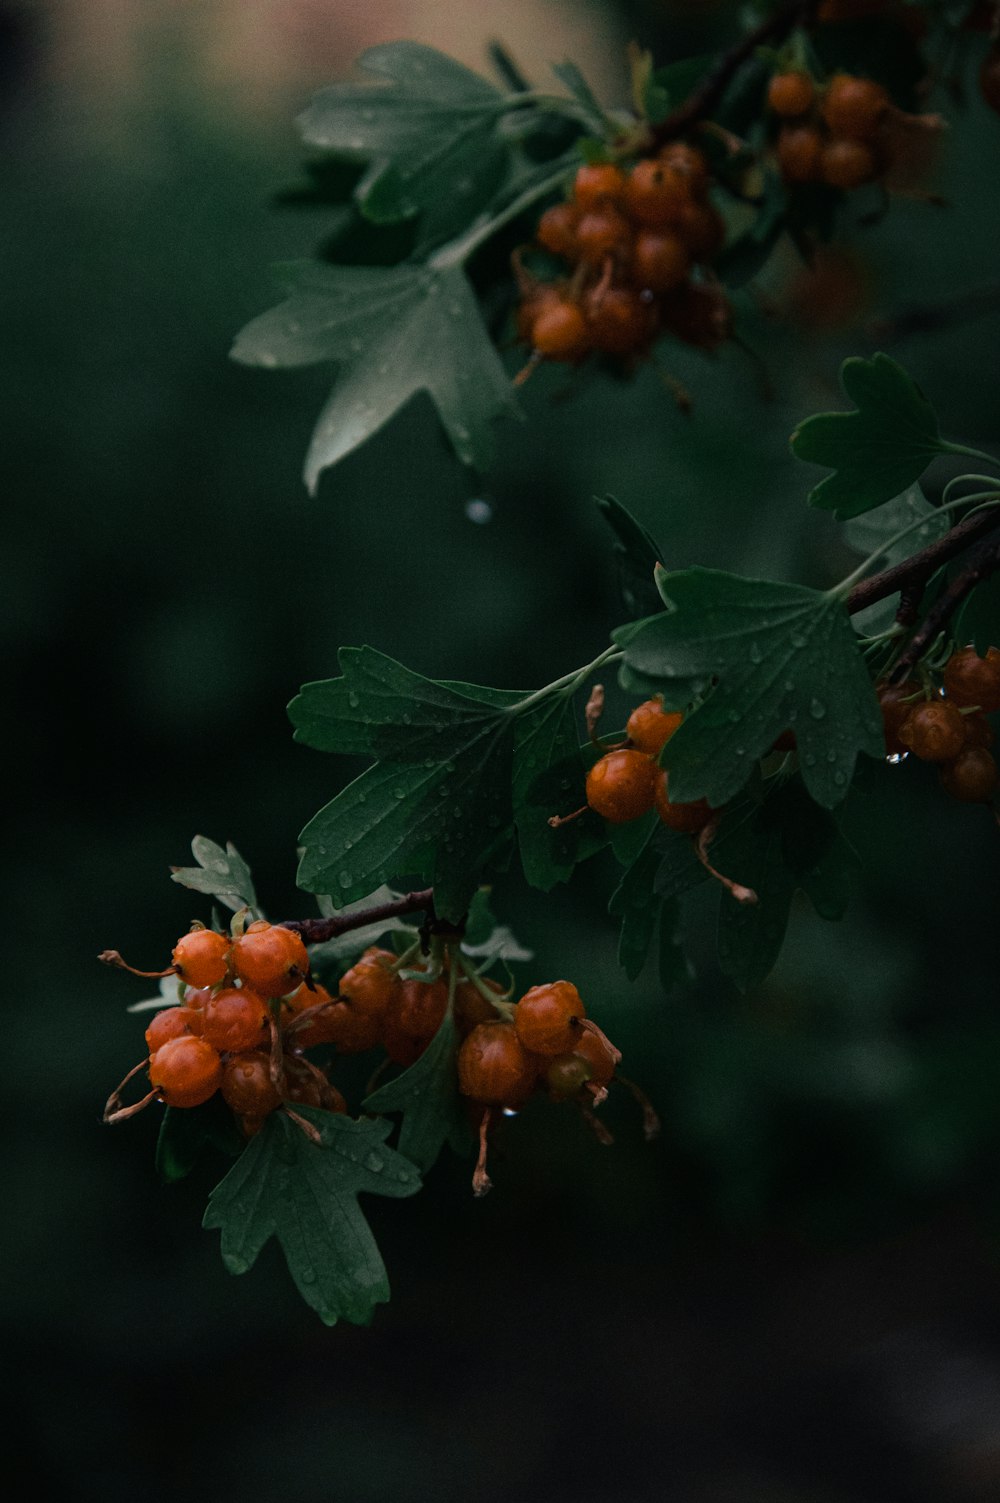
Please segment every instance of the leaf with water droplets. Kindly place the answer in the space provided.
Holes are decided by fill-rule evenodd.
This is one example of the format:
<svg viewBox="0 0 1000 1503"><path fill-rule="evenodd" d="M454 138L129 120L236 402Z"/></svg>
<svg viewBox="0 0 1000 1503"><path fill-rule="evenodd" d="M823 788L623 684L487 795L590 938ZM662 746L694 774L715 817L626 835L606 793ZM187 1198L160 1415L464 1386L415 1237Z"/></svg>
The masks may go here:
<svg viewBox="0 0 1000 1503"><path fill-rule="evenodd" d="M799 458L829 468L834 471L810 491L809 503L835 512L841 518L851 518L893 499L918 480L933 457L950 449L940 436L935 412L918 386L896 362L881 352L868 359L853 356L842 364L840 378L845 395L856 404L856 412L818 414L801 422L790 439L792 452Z"/></svg>
<svg viewBox="0 0 1000 1503"><path fill-rule="evenodd" d="M292 1276L304 1299L328 1326L343 1318L360 1325L369 1322L376 1306L389 1298L388 1279L378 1248L356 1200L361 1192L398 1198L408 1196L420 1189L420 1173L404 1156L384 1144L392 1126L384 1120L350 1118L297 1104L295 1111L321 1133L321 1146L310 1141L299 1126L279 1110L270 1117L211 1195L202 1225L222 1232L221 1250L224 1263L232 1273L246 1273L271 1235L278 1238Z"/></svg>
<svg viewBox="0 0 1000 1503"><path fill-rule="evenodd" d="M472 1146L473 1139L463 1099L459 1093L456 1064L458 1041L454 1023L450 1015L446 1015L433 1039L415 1063L366 1098L364 1109L375 1113L402 1112L402 1120L398 1142L399 1151L425 1174L447 1141L457 1154L466 1154Z"/></svg>
<svg viewBox="0 0 1000 1503"><path fill-rule="evenodd" d="M840 802L847 792L859 751L881 758L884 751L882 723L877 701L844 606L835 596L794 584L742 578L719 571L696 568L664 576L661 585L668 609L628 630L624 662L650 682L662 682L665 691L701 675L713 675L717 682L667 743L660 758L669 775L671 798L682 803L704 797L714 807L721 808L748 782L757 763L785 730L794 729L805 784L813 799L828 808Z"/></svg>
<svg viewBox="0 0 1000 1503"><path fill-rule="evenodd" d="M369 163L354 191L354 200L366 218L385 225L420 214L423 242L444 240L469 223L491 199L505 178L511 158L508 143L498 128L509 102L494 86L447 55L409 40L371 47L358 58L358 66L372 77L373 82L336 84L318 92L296 122L308 147Z"/></svg>
<svg viewBox="0 0 1000 1503"><path fill-rule="evenodd" d="M392 267L330 266L300 261L284 268L290 296L282 304L252 320L237 336L231 357L242 364L289 368L330 361L339 363L337 381L315 428L305 464L305 483L314 494L321 474L370 437L419 392L429 393L459 460L484 471L493 457L493 418L520 415L507 374L489 338L470 285L458 266L436 270L411 264Z"/></svg>
<svg viewBox="0 0 1000 1503"><path fill-rule="evenodd" d="M234 912L246 906L257 917L257 900L249 867L232 844L228 842L225 849L204 836L196 836L192 841L192 852L199 865L192 868L172 867L172 880L201 893L210 895Z"/></svg>

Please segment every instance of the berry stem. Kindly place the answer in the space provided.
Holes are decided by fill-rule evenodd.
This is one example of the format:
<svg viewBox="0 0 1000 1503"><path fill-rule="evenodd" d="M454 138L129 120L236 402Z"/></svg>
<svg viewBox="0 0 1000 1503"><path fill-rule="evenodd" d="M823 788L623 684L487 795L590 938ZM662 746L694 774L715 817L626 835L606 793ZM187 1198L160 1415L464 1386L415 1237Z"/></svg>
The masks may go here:
<svg viewBox="0 0 1000 1503"><path fill-rule="evenodd" d="M659 1116L649 1098L637 1083L619 1073L616 1078L632 1095L642 1110L644 1138L648 1142L653 1141L659 1136L661 1129L661 1124Z"/></svg>
<svg viewBox="0 0 1000 1503"><path fill-rule="evenodd" d="M143 978L161 979L171 975L177 974L177 967L173 965L163 970L151 971L139 970L131 966L125 961L117 950L108 949L101 952L97 958L102 963L122 969L133 975Z"/></svg>
<svg viewBox="0 0 1000 1503"><path fill-rule="evenodd" d="M567 674L530 694L524 699L509 707L507 713L512 716L524 713L550 695L559 693L566 697L573 693L591 674L608 664L620 661L624 656L623 651L611 645L589 664Z"/></svg>
<svg viewBox="0 0 1000 1503"><path fill-rule="evenodd" d="M854 589L877 559L883 556L908 535L926 525L927 517L923 515L901 529L882 544L836 586L826 592L828 597L842 600L852 611L861 608L850 604ZM1000 505L1000 495L995 492L980 493L945 503L937 509L939 513L979 502L984 503L983 509ZM911 565L920 554L906 562Z"/></svg>
<svg viewBox="0 0 1000 1503"><path fill-rule="evenodd" d="M952 618L959 606L976 585L1000 569L1000 537L984 541L973 552L967 565L951 582L930 608L922 624L912 637L893 668L890 682L902 682Z"/></svg>
<svg viewBox="0 0 1000 1503"><path fill-rule="evenodd" d="M479 1126L479 1149L476 1164L472 1178L472 1184L473 1194L478 1198L484 1196L492 1187L492 1182L487 1172L488 1131L492 1116L492 1108L484 1107Z"/></svg>
<svg viewBox="0 0 1000 1503"><path fill-rule="evenodd" d="M120 1104L123 1091L130 1081L147 1067L149 1061L144 1059L131 1069L109 1097L105 1107L102 1120L107 1124L112 1124L129 1118L135 1115L159 1095L155 1088L139 1102L131 1106L123 1108Z"/></svg>
<svg viewBox="0 0 1000 1503"><path fill-rule="evenodd" d="M855 585L851 590L846 602L848 613L853 614L897 592L912 580L922 579L926 581L941 565L949 561L993 529L997 522L991 513L977 513L962 520L946 534L909 558Z"/></svg>

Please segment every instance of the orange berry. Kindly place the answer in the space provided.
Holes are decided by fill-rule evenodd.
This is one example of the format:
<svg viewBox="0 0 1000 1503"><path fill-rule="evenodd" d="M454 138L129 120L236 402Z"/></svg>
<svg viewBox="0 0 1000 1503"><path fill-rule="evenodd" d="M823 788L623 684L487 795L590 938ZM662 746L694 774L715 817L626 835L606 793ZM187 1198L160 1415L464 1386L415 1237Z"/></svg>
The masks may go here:
<svg viewBox="0 0 1000 1503"><path fill-rule="evenodd" d="M224 1063L220 1089L223 1098L233 1111L240 1115L265 1117L281 1104L281 1095L270 1080L270 1056L261 1050L233 1055Z"/></svg>
<svg viewBox="0 0 1000 1503"><path fill-rule="evenodd" d="M479 988L466 979L458 982L455 992L454 1013L456 1025L460 1032L466 1033L481 1022L496 1021L498 1016L497 1011L483 995ZM481 984L501 996L505 989L500 982L494 979L484 977L480 978Z"/></svg>
<svg viewBox="0 0 1000 1503"><path fill-rule="evenodd" d="M697 196L703 193L708 184L709 172L708 162L702 152L684 142L674 141L663 146L659 153L659 161L685 182L691 195Z"/></svg>
<svg viewBox="0 0 1000 1503"><path fill-rule="evenodd" d="M524 1049L512 1024L500 1020L478 1024L460 1046L457 1058L460 1091L467 1097L487 1105L520 1105L532 1093L536 1078L536 1065Z"/></svg>
<svg viewBox="0 0 1000 1503"><path fill-rule="evenodd" d="M643 159L637 162L626 182L625 193L625 208L634 222L643 227L656 228L664 226L672 221L680 206L692 195L689 180L675 168L658 159Z"/></svg>
<svg viewBox="0 0 1000 1503"><path fill-rule="evenodd" d="M805 114L812 106L815 96L815 88L812 80L808 74L798 71L793 71L773 75L769 83L767 93L767 103L772 112L783 118L793 118Z"/></svg>
<svg viewBox="0 0 1000 1503"><path fill-rule="evenodd" d="M693 260L700 263L711 261L722 247L725 237L725 225L720 214L710 203L691 200L681 206L676 219L676 232Z"/></svg>
<svg viewBox="0 0 1000 1503"><path fill-rule="evenodd" d="M1000 709L1000 649L992 645L984 657L980 657L973 646L969 645L952 654L945 667L943 675L943 687L949 699L958 706L978 705L984 712L991 713Z"/></svg>
<svg viewBox="0 0 1000 1503"><path fill-rule="evenodd" d="M630 243L632 234L631 228L623 216L610 205L599 205L583 214L577 226L576 241L578 259L583 262L599 266L610 256L626 251Z"/></svg>
<svg viewBox="0 0 1000 1503"><path fill-rule="evenodd" d="M656 757L681 723L684 716L679 712L668 712L664 709L662 696L656 696L642 703L633 710L626 723L626 733L636 749L652 757Z"/></svg>
<svg viewBox="0 0 1000 1503"><path fill-rule="evenodd" d="M237 975L248 985L265 998L284 996L296 989L303 976L309 969L308 953L301 937L295 930L257 920L234 943L232 949L232 963Z"/></svg>
<svg viewBox="0 0 1000 1503"><path fill-rule="evenodd" d="M560 203L550 207L541 215L536 232L536 238L541 245L555 255L571 260L575 258L577 249L576 240L576 231L580 216L578 209L570 203Z"/></svg>
<svg viewBox="0 0 1000 1503"><path fill-rule="evenodd" d="M850 190L873 180L878 174L878 164L870 148L861 139L835 138L823 147L820 162L820 174L824 183L845 190Z"/></svg>
<svg viewBox="0 0 1000 1503"><path fill-rule="evenodd" d="M820 113L834 136L866 142L873 136L891 101L884 87L871 80L842 73L834 75L824 94Z"/></svg>
<svg viewBox="0 0 1000 1503"><path fill-rule="evenodd" d="M223 934L209 929L197 928L180 938L172 951L173 961L178 975L185 984L198 988L214 986L226 978L231 940Z"/></svg>
<svg viewBox="0 0 1000 1503"><path fill-rule="evenodd" d="M909 680L899 685L878 684L876 688L883 721L886 755L902 755L909 749L899 738L900 729L917 702L912 697L920 692L920 685L913 681Z"/></svg>
<svg viewBox="0 0 1000 1503"><path fill-rule="evenodd" d="M526 1050L539 1055L555 1055L573 1050L584 1032L577 1021L587 1014L576 987L567 981L562 980L533 987L515 1005L513 1019L518 1038Z"/></svg>
<svg viewBox="0 0 1000 1503"><path fill-rule="evenodd" d="M589 351L590 346L588 329L583 313L574 303L561 299L555 303L543 309L532 325L531 342L538 353L551 359L573 361L579 359Z"/></svg>
<svg viewBox="0 0 1000 1503"><path fill-rule="evenodd" d="M589 299L586 306L587 323L592 347L600 353L623 356L638 350L648 342L653 330L653 320L650 308L642 302L637 293L628 289L610 288L599 297Z"/></svg>
<svg viewBox="0 0 1000 1503"><path fill-rule="evenodd" d="M574 198L577 205L585 209L607 201L620 202L624 194L625 178L620 168L612 164L587 164L578 169L574 182Z"/></svg>
<svg viewBox="0 0 1000 1503"><path fill-rule="evenodd" d="M193 1036L183 1035L166 1041L151 1058L148 1071L151 1084L158 1089L160 1098L166 1105L181 1108L190 1108L201 1104L213 1095L221 1083L223 1068L219 1052L203 1039Z"/></svg>
<svg viewBox="0 0 1000 1503"><path fill-rule="evenodd" d="M341 978L338 984L339 995L349 1001L356 1011L376 1017L382 1016L390 1006L398 984L397 976L392 968L396 958L392 952L372 946L368 948L354 965Z"/></svg>
<svg viewBox="0 0 1000 1503"><path fill-rule="evenodd" d="M639 287L658 293L667 292L681 285L690 271L691 259L688 249L678 233L668 230L643 230L636 236L632 262L632 278Z"/></svg>
<svg viewBox="0 0 1000 1503"><path fill-rule="evenodd" d="M779 169L786 182L801 184L819 181L820 175L820 165L823 152L823 139L819 131L812 125L783 127L779 134L776 145L776 153Z"/></svg>
<svg viewBox="0 0 1000 1503"><path fill-rule="evenodd" d="M655 809L660 819L668 828L683 833L696 833L705 827L713 817L715 812L705 799L688 802L670 802L667 790L667 772L658 769L658 777L655 784Z"/></svg>
<svg viewBox="0 0 1000 1503"><path fill-rule="evenodd" d="M408 1036L420 1039L430 1039L437 1031L447 1010L448 992L447 984L440 980L429 982L412 978L400 982L398 1004L394 1011L393 1026Z"/></svg>
<svg viewBox="0 0 1000 1503"><path fill-rule="evenodd" d="M952 797L964 802L988 802L996 788L1000 774L994 756L982 746L970 745L963 749L955 759L942 765L939 773L941 784Z"/></svg>
<svg viewBox="0 0 1000 1503"><path fill-rule="evenodd" d="M339 1052L349 1054L365 1052L374 1047L379 1039L383 1019L357 1011L349 1002L335 1000L311 1017L304 1020L295 1030L295 1040L301 1048L307 1049L323 1044L333 1044Z"/></svg>
<svg viewBox="0 0 1000 1503"><path fill-rule="evenodd" d="M898 734L900 741L921 760L937 762L951 761L956 758L966 743L966 731L964 719L957 707L948 700L936 699L916 704L900 726Z"/></svg>
<svg viewBox="0 0 1000 1503"><path fill-rule="evenodd" d="M202 1037L217 1050L235 1052L257 1048L268 1040L267 1003L259 994L244 985L243 989L223 988L216 992L207 1002L203 1011Z"/></svg>
<svg viewBox="0 0 1000 1503"><path fill-rule="evenodd" d="M201 1034L201 1017L199 1011L183 1006L167 1007L156 1013L145 1031L145 1037L149 1054L152 1055L170 1039L186 1035Z"/></svg>
<svg viewBox="0 0 1000 1503"><path fill-rule="evenodd" d="M640 817L652 808L656 766L644 753L624 747L605 754L591 767L586 780L586 803L610 823L619 824Z"/></svg>

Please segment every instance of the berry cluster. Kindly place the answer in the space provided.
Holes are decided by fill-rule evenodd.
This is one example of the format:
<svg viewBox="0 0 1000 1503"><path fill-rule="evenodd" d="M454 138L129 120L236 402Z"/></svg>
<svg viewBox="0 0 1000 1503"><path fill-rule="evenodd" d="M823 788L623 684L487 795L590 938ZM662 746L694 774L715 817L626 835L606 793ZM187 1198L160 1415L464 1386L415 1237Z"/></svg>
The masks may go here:
<svg viewBox="0 0 1000 1503"><path fill-rule="evenodd" d="M656 337L664 330L693 345L712 350L729 335L730 309L722 289L705 272L696 280L695 268L706 268L723 247L725 224L709 199L709 168L703 153L683 142L672 142L656 156L640 159L629 170L607 162L584 165L577 172L570 200L549 207L537 227L537 243L569 265L569 274L552 282L538 280L516 265L522 298L518 313L518 332L535 357L575 363L594 353L634 361L646 355Z"/></svg>
<svg viewBox="0 0 1000 1503"><path fill-rule="evenodd" d="M787 71L771 76L766 98L770 111L781 122L775 142L775 156L784 181L793 185L820 183L843 190L852 190L881 176L888 164L888 144L883 127L893 107L889 95L881 85L867 78L837 72L823 88L805 71Z"/></svg>
<svg viewBox="0 0 1000 1503"><path fill-rule="evenodd" d="M586 804L610 823L619 824L641 817L655 808L660 819L668 828L685 833L698 833L710 823L716 813L704 799L691 802L671 802L668 793L668 774L658 763L659 753L681 723L684 716L679 712L666 712L661 696L641 703L630 715L626 727L626 742L603 755L591 768L586 779Z"/></svg>
<svg viewBox="0 0 1000 1503"><path fill-rule="evenodd" d="M945 665L938 689L909 680L896 686L886 683L876 686L884 721L886 754L897 760L910 753L919 759L937 764L942 787L953 797L964 802L989 802L1000 780L1000 771L990 749L995 733L986 716L1000 709L1000 649L991 646L982 658L971 644L952 653Z"/></svg>
<svg viewBox="0 0 1000 1503"><path fill-rule="evenodd" d="M282 1105L298 1103L346 1112L345 1099L317 1066L303 1058L301 1042L285 1024L294 1013L290 1000L309 994L309 957L300 935L287 928L258 920L232 936L198 925L179 939L172 952L173 964L162 975L176 974L183 988L181 1002L158 1011L144 1033L149 1057L132 1074L147 1068L152 1091L135 1107L119 1108L119 1092L113 1093L105 1119L118 1120L156 1099L173 1108L194 1108L220 1092L248 1137L258 1130L265 1118ZM104 959L123 965L116 952L106 952Z"/></svg>

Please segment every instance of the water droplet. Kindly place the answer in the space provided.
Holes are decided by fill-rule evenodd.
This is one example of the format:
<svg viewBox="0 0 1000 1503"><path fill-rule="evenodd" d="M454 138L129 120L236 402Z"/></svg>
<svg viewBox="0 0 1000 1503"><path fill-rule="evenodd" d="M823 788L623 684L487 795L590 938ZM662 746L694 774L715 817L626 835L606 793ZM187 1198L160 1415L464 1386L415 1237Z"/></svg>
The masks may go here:
<svg viewBox="0 0 1000 1503"><path fill-rule="evenodd" d="M784 682L784 688L785 692L790 693L794 691L796 686L794 680L786 679Z"/></svg>
<svg viewBox="0 0 1000 1503"><path fill-rule="evenodd" d="M350 872L346 871L340 871L338 880L342 888L349 888L352 883L352 877Z"/></svg>
<svg viewBox="0 0 1000 1503"><path fill-rule="evenodd" d="M734 725L739 724L741 719L740 713L734 709L729 712L727 717L729 722Z"/></svg>
<svg viewBox="0 0 1000 1503"><path fill-rule="evenodd" d="M516 1110L509 1107L502 1107L502 1116L509 1118L513 1118L519 1114Z"/></svg>
<svg viewBox="0 0 1000 1503"><path fill-rule="evenodd" d="M349 704L351 708L358 708L360 704L360 698L358 694L353 691L349 693Z"/></svg>
<svg viewBox="0 0 1000 1503"><path fill-rule="evenodd" d="M316 1280L316 1272L310 1267L299 1269L299 1277L302 1283L307 1284L313 1284Z"/></svg>
<svg viewBox="0 0 1000 1503"><path fill-rule="evenodd" d="M738 746L734 749L736 757L743 757L746 753L744 746Z"/></svg>
<svg viewBox="0 0 1000 1503"><path fill-rule="evenodd" d="M793 632L790 637L790 641L793 648L797 649L801 649L807 646L808 642L808 637L800 632Z"/></svg>
<svg viewBox="0 0 1000 1503"><path fill-rule="evenodd" d="M832 765L837 761L838 753L834 748L830 748L827 752L826 757L827 762Z"/></svg>
<svg viewBox="0 0 1000 1503"><path fill-rule="evenodd" d="M468 520L474 523L482 525L491 521L493 514L493 508L489 501L482 498L472 498L465 503L465 514Z"/></svg>
<svg viewBox="0 0 1000 1503"><path fill-rule="evenodd" d="M816 755L810 752L805 754L804 759L805 764L810 767L815 766L816 762Z"/></svg>
<svg viewBox="0 0 1000 1503"><path fill-rule="evenodd" d="M824 718L826 714L826 707L824 703L817 698L813 698L810 703L809 710L811 717L816 720L820 720Z"/></svg>
<svg viewBox="0 0 1000 1503"><path fill-rule="evenodd" d="M845 774L841 771L837 770L834 774L833 782L839 787L844 785L846 781Z"/></svg>
<svg viewBox="0 0 1000 1503"><path fill-rule="evenodd" d="M759 665L762 661L763 654L758 643L754 642L750 645L749 654L750 660L754 665Z"/></svg>
<svg viewBox="0 0 1000 1503"><path fill-rule="evenodd" d="M376 1173L381 1172L384 1168L384 1158L373 1152L367 1155L364 1162L366 1167L372 1172Z"/></svg>
<svg viewBox="0 0 1000 1503"><path fill-rule="evenodd" d="M263 351L258 354L257 363L262 366L269 368L274 368L277 364L277 358L271 351Z"/></svg>
<svg viewBox="0 0 1000 1503"><path fill-rule="evenodd" d="M394 797L398 800L403 800L406 796L406 790L402 787L396 787L393 791Z"/></svg>
<svg viewBox="0 0 1000 1503"><path fill-rule="evenodd" d="M448 304L448 311L451 316L455 318L463 317L464 309L461 303L453 301Z"/></svg>
<svg viewBox="0 0 1000 1503"><path fill-rule="evenodd" d="M363 342L360 338L355 337L350 340L350 348L353 353L357 354L361 353L364 347ZM364 404L359 402L355 404L355 410L362 410Z"/></svg>

